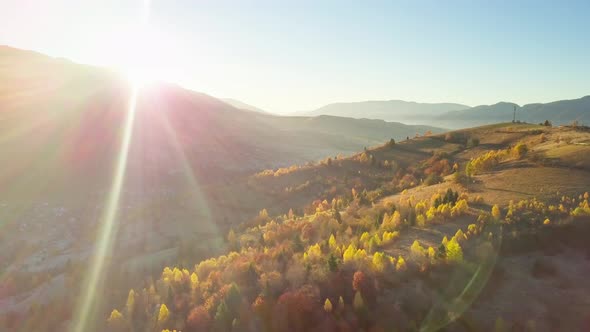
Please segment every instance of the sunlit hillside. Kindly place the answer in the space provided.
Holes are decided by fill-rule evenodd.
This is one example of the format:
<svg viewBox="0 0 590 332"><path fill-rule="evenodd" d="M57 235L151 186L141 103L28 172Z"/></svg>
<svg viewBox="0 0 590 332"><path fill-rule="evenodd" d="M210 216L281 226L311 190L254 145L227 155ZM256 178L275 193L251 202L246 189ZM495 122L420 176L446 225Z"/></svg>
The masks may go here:
<svg viewBox="0 0 590 332"><path fill-rule="evenodd" d="M0 7L0 332L519 332L590 331L590 122L589 61L590 1L337 1L300 1L2 0Z"/></svg>
<svg viewBox="0 0 590 332"><path fill-rule="evenodd" d="M3 241L8 254L2 261L8 288L2 313L25 312L35 303L44 303L59 294L65 282L64 273L72 266L84 266L100 246L98 238L104 231L105 212L115 208L116 219L110 219L117 228L109 233L108 249L126 252L117 261L135 269L149 262L150 269L175 260L180 254L193 253L197 258L220 252L228 228L250 219L267 206L273 211L283 209L284 204L274 207L277 196L267 191L252 190L254 174L275 167L287 167L295 163L309 168L323 157L340 158L391 139L399 139L443 131L432 127L334 117L282 117L239 110L217 99L170 84L148 84L135 89L129 81L114 71L75 64L67 60L51 58L37 53L2 47L0 58L0 125L3 133L0 143L3 167L0 173L3 189L0 194L3 237L17 241ZM14 279L24 281L25 287L11 285ZM42 274L44 279L31 282L29 277Z"/></svg>
<svg viewBox="0 0 590 332"><path fill-rule="evenodd" d="M578 310L590 288L583 275L590 269L586 259L589 212L588 203L589 170L586 160L575 160L559 151L577 150L578 154L587 154L588 128L554 128L522 124L504 124L455 132L398 143L391 142L381 147L365 151L350 159L328 160L317 166L267 171L254 175L254 182L294 205L287 213L271 214L265 209L247 224L228 230L224 255L197 262L186 258L169 265L121 295L106 321L108 327L122 330L163 328L193 331L208 330L336 331L343 330L436 330L443 328L455 331L521 329L528 330L581 329L586 322ZM303 210L297 208L297 196L309 189L309 194L325 193L309 199ZM393 167L395 175L375 186L371 181ZM338 191L339 184L351 190ZM153 311L150 302L159 304ZM556 152L547 155L548 147Z"/></svg>
<svg viewBox="0 0 590 332"><path fill-rule="evenodd" d="M585 270L585 262L567 253L587 250L582 240L573 240L587 232L584 223L589 213L585 193L590 183L587 155L589 135L585 127L553 127L521 124L502 124L398 141L391 140L348 157L330 157L313 164L263 170L233 177L232 183L217 183L207 189L207 206L221 211L200 211L200 217L178 210L162 219L170 205L203 204L199 197L169 191L170 198L163 200L155 196L149 202L125 201L112 255L104 273L110 288L103 295L92 324L114 330L169 330L196 331L204 329L287 330L379 328L430 328L450 325L454 331L467 324L480 331L501 323L508 326L531 325L548 305L558 318L569 310L565 303L556 308L552 297L538 298L532 282L522 289L527 272L533 280L567 283L559 292L583 294L589 290L581 280L562 279L567 268L559 257ZM37 245L25 244L17 237L3 237L4 262L14 262L13 253L18 253L18 265L8 264L3 299L10 324L35 328L48 322L39 317L26 315L35 302L47 313L53 303L61 303L51 327L67 322L76 305L76 297L59 295L60 289L80 287L87 256L97 228L87 227L88 219L64 208L43 204L23 216L29 222L9 223L4 234L21 233ZM519 312L517 318L495 307L511 293L510 287L520 287L525 293L521 301L539 301L539 308L522 310L517 301L510 310ZM54 224L55 241L42 223L48 212L65 220ZM224 221L214 224L203 223L208 213L219 213ZM495 291L507 295L491 297L489 287L503 287ZM583 322L574 316L570 318L572 329ZM545 251L557 249L558 255L545 258ZM552 249L545 241L558 241L559 247ZM143 216L161 216L146 224ZM432 297L443 288L443 297ZM530 240L542 236L549 240Z"/></svg>

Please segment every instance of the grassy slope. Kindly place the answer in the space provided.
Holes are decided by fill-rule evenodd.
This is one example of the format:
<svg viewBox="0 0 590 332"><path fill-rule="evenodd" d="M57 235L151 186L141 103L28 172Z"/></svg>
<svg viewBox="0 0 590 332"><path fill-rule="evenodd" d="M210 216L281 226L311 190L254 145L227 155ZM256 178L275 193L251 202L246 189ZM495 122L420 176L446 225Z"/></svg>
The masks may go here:
<svg viewBox="0 0 590 332"><path fill-rule="evenodd" d="M578 163L571 167L573 161L579 161L579 155L587 153L587 146L554 142L559 136L561 141L570 138L584 140L588 138L587 134L567 128L549 128L527 125L500 124L461 131L481 138L481 143L478 147L466 150L456 143L446 143L443 136L427 137L400 143L393 148L383 147L371 150L375 155L386 159L395 156L411 164L419 161L432 152L446 152L453 156L455 161L462 163L491 149L505 149L519 142L525 142L533 149L525 160L506 160L493 170L476 177L475 183L464 186L454 183L449 177L441 184L430 186L418 186L403 193L385 197L372 206L360 209L359 215L369 214L391 202L404 206L403 200L413 196L416 200L429 199L433 194L451 189L468 193L471 198L480 194L484 199L484 204L474 204L466 215L441 224L433 224L427 228L411 227L403 230L399 239L384 251L394 256L411 256L409 247L417 239L422 245L437 247L442 237L451 237L459 229L465 230L469 224L474 222L481 208L487 212L492 204L504 205L510 200L538 198L548 202L555 202L563 194L578 194L590 187L590 170ZM515 251L522 239L507 237L490 279L478 280L484 287L484 292L472 303L468 303L468 309L457 322L449 326L451 330L463 331L465 327L478 322L473 326L492 328L496 318L501 317L511 323L531 325L536 321L535 330L551 330L559 326L580 327L581 321L575 310L565 312L564 308L573 308L571 303L557 300L563 297L570 297L577 305L587 306L584 295L590 291L590 285L582 276L590 267L584 255L573 243L531 244ZM271 178L271 184L279 188L320 176L324 177L331 172L338 178L343 168L357 171L354 167L359 165L349 160L343 160L336 165L320 165L293 171L285 175ZM421 296L436 296L444 285L438 284L424 288L419 279L396 280L396 292L401 299L412 301L407 296L418 296L412 290L415 286L422 290ZM569 150L573 147L578 153L575 159L571 159L571 154L559 154L564 159L547 159L545 153L548 147ZM549 266L548 275L538 275L538 264ZM559 250L547 257L547 250ZM588 233L586 229L580 229L580 235ZM566 241L572 235L564 232ZM552 233L548 233L550 238L554 241Z"/></svg>
<svg viewBox="0 0 590 332"><path fill-rule="evenodd" d="M399 204L404 199L413 197L417 200L428 199L435 193L443 193L449 188L483 198L484 203L477 205L465 216L443 224L432 225L427 228L412 227L404 231L394 246L385 251L394 256L402 255L406 258L410 253L410 246L416 239L424 246L438 247L443 236L452 237L459 228L465 230L468 224L473 223L480 208L489 211L492 204L506 205L510 201L537 198L543 201L556 202L561 195L575 195L590 189L589 147L575 142L584 142L590 135L570 128L549 128L531 125L498 124L459 131L480 138L481 143L478 147L466 150L456 144L444 142L443 136L419 138L398 145L394 151L403 160L416 162L419 158L411 159L408 154L398 154L410 150L415 156L421 152L445 152L454 156L457 162L462 163L491 149L505 149L519 142L526 142L532 149L529 159L519 161L508 160L492 171L478 176L475 183L466 187L452 182L450 177L440 184L429 186L418 186L403 193L385 197L376 205L385 206L391 203ZM576 328L580 326L579 316L572 312L564 313L563 307L572 308L571 304L558 300L567 296L580 306L587 306L584 294L590 293L590 285L583 276L583 271L590 269L585 253L564 243L563 247L556 245L559 254L546 257L547 247L529 247L528 251L515 254L508 249L500 257L484 291L459 322L452 325L451 330L461 331L470 320L491 328L498 316L511 323L534 325L536 330L549 330L566 325ZM548 276L540 277L532 276L539 261L558 271ZM290 174L284 177L292 179L303 174ZM415 287L414 281L409 280L406 287ZM518 241L507 239L506 247L510 248L508 243Z"/></svg>

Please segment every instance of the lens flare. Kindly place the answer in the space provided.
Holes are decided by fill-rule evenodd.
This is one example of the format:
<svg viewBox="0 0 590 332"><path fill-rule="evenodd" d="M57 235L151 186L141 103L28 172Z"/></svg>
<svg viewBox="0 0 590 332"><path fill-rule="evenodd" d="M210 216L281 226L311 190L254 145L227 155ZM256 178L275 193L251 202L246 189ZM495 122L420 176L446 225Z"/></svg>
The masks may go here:
<svg viewBox="0 0 590 332"><path fill-rule="evenodd" d="M434 305L423 321L419 329L420 332L430 332L439 331L458 319L470 308L486 285L496 265L503 237L502 226L498 227L490 227L489 234L496 234L492 240L486 241L479 243L479 264L470 267L466 266L459 266L460 270L455 272L452 278L448 289L440 293L440 296L434 301ZM455 293L456 289L456 285L465 285L459 294ZM468 278L460 269L472 270Z"/></svg>
<svg viewBox="0 0 590 332"><path fill-rule="evenodd" d="M73 332L85 332L92 323L91 317L97 302L97 289L104 276L103 271L105 267L106 258L111 255L113 244L113 240L116 236L118 227L116 220L118 213L118 207L120 199L126 171L130 145L132 140L134 123L139 89L137 82L132 82L131 91L124 124L121 142L114 175L104 211L100 221L100 228L99 235L83 286L79 305L74 318ZM144 28L148 21L150 10L150 4L149 0L143 1L143 9L141 13L141 27Z"/></svg>
<svg viewBox="0 0 590 332"><path fill-rule="evenodd" d="M83 332L88 330L89 319L92 313L93 306L96 302L96 293L99 282L102 278L102 272L105 266L105 260L110 254L112 250L112 241L116 234L118 226L116 221L118 206L124 181L130 143L132 138L133 126L137 104L138 88L135 84L132 88L123 130L122 140L116 165L115 174L111 185L105 210L100 221L101 226L98 240L95 246L95 250L85 282L82 289L82 296L78 311L75 316L75 323L73 331L79 332Z"/></svg>

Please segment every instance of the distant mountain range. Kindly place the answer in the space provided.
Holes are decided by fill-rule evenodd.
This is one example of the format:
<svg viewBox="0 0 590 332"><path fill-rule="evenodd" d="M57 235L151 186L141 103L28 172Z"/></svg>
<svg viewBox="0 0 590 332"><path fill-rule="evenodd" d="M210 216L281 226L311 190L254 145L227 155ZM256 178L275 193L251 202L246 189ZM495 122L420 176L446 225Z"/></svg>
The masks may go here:
<svg viewBox="0 0 590 332"><path fill-rule="evenodd" d="M329 104L313 111L302 112L299 114L308 116L327 115L357 118L380 119L387 121L392 121L414 123L427 123L423 120L439 115L444 112L457 111L468 109L469 106L460 104L448 103L421 103L398 100L390 100L386 101L368 101L345 103L337 103Z"/></svg>
<svg viewBox="0 0 590 332"><path fill-rule="evenodd" d="M438 103L434 104L410 102L397 100L381 101L370 101L346 103L336 103L327 105L315 110L299 113L305 115L324 115L343 116L355 118L381 119L388 121L398 121L406 123L421 124L439 126L447 128L462 128L494 123L512 121L515 106L517 120L534 123L538 123L548 120L555 124L567 124L576 120L581 123L590 124L590 96L586 96L579 99L557 101L549 103L537 103L520 106L514 103L502 102L492 105L483 105L472 107L465 105L449 103Z"/></svg>
<svg viewBox="0 0 590 332"><path fill-rule="evenodd" d="M568 124L574 121L584 124L590 124L590 96L586 96L578 99L557 101L548 103L535 103L522 106L512 103L502 102L492 105L483 105L463 110L449 112L439 115L436 119L439 124L445 124L454 123L466 127L474 125L490 124L500 122L507 122L513 119L514 110L516 109L516 119L522 121L533 123L539 123L548 120L555 124Z"/></svg>

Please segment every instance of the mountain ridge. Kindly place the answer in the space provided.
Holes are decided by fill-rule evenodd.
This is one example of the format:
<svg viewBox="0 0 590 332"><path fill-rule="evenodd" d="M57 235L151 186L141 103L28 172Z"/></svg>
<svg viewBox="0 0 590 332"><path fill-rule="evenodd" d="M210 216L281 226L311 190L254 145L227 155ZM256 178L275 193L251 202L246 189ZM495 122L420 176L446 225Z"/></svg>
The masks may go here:
<svg viewBox="0 0 590 332"><path fill-rule="evenodd" d="M469 109L450 112L441 115L436 118L444 123L457 122L469 125L481 125L504 121L511 121L516 107L516 119L522 121L534 123L544 122L546 119L557 125L568 124L574 121L585 123L590 123L590 94L576 99L567 99L544 103L533 103L525 104L521 106L517 104L508 102L501 102L490 105L479 105Z"/></svg>
<svg viewBox="0 0 590 332"><path fill-rule="evenodd" d="M420 121L420 117L429 116L433 116L442 112L469 108L469 106L455 103L423 103L412 101L406 101L395 99L390 100L375 100L352 102L338 102L325 105L315 110L297 113L303 115L310 115L314 116L321 115L328 115L349 117L356 118L382 119L386 121L405 122L426 124Z"/></svg>
<svg viewBox="0 0 590 332"><path fill-rule="evenodd" d="M568 124L574 121L585 123L590 123L590 94L579 98L559 100L545 103L530 103L521 105L508 101L502 101L492 104L484 104L471 107L466 105L451 103L424 103L394 99L390 100L376 100L352 102L340 102L332 103L311 111L299 112L294 115L330 115L356 118L381 119L387 121L439 126L457 129L508 121L512 121L514 106L517 111L517 120L534 123L544 122L548 120L556 124Z"/></svg>
<svg viewBox="0 0 590 332"><path fill-rule="evenodd" d="M193 91L170 83L155 83L141 87L138 95L129 153L129 167L143 169L155 178L180 172L188 167L197 174L224 174L301 164L340 154L351 154L365 147L378 145L392 138L398 140L428 131L443 132L441 128L411 126L397 123L373 122L351 119L326 118L311 120L307 117L287 117L241 110L205 93ZM0 173L0 177L16 188L23 180L13 175L23 169L46 174L55 182L69 183L75 179L81 180L80 188L91 188L111 177L112 166L119 150L128 106L132 93L129 82L116 72L68 61L58 61L39 53L4 47L0 49L0 128L5 134L0 141L0 151L13 159ZM39 152L44 150L49 158L39 159ZM216 177L202 176L207 181Z"/></svg>

